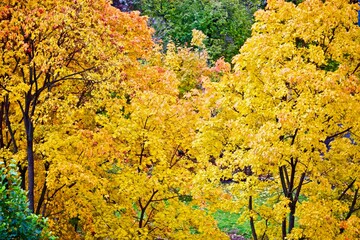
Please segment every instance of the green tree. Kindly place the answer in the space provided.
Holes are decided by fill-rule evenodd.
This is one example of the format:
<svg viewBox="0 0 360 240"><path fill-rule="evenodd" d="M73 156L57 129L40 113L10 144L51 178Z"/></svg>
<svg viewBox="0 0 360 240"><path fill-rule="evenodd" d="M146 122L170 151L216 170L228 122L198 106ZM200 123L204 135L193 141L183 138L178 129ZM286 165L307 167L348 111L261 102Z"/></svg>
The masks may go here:
<svg viewBox="0 0 360 240"><path fill-rule="evenodd" d="M139 0L135 5L135 9L140 10L143 14L151 17L150 24L156 29L155 37L164 41L165 44L172 40L178 45L189 44L192 38L192 29L200 30L208 37L205 43L211 59L215 60L223 56L230 62L232 57L238 53L238 49L242 46L251 33L251 26L253 22L253 13L262 6L261 1L257 0L238 1L234 0L176 0L172 1L162 0Z"/></svg>
<svg viewBox="0 0 360 240"><path fill-rule="evenodd" d="M17 171L17 166L13 160L6 166L5 162L0 162L0 239L26 239L30 240L34 239L47 239L49 238L54 239L54 237L50 237L50 233L47 229L47 221L46 219L32 213L28 208L28 203L25 191L20 187L21 181Z"/></svg>

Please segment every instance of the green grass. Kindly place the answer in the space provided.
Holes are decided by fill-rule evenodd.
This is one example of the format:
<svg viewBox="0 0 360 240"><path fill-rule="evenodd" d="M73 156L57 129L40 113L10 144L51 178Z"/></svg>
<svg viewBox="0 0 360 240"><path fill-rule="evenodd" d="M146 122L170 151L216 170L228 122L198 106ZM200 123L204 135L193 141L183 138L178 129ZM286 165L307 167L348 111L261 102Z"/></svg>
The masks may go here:
<svg viewBox="0 0 360 240"><path fill-rule="evenodd" d="M215 219L218 223L218 228L219 226L220 230L226 233L235 232L236 234L244 236L246 238L251 238L251 232L250 225L248 221L242 224L238 223L238 218L240 217L240 213L232 213L221 211L220 210L216 212L213 215Z"/></svg>

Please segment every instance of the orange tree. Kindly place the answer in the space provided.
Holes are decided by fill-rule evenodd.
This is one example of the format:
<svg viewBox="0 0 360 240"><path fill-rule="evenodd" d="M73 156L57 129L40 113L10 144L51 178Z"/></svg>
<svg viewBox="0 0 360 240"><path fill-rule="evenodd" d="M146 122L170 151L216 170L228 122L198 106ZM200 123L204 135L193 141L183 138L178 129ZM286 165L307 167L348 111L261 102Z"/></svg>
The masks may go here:
<svg viewBox="0 0 360 240"><path fill-rule="evenodd" d="M78 90L78 94L85 94L86 89L91 84L114 77L114 68L124 68L131 61L145 53L151 44L151 40L145 38L151 33L143 19L135 14L122 14L111 7L107 1L65 1L60 4L49 1L8 1L0 3L1 25L0 41L2 62L0 67L1 87L1 118L2 122L1 147L4 153L11 152L18 155L19 165L23 180L27 170L28 176L28 192L31 210L34 211L34 163L37 157L34 151L34 132L37 124L41 123L42 113L38 108L49 99L52 91L57 88L65 89L69 87ZM119 21L124 22L123 26L118 25ZM26 156L27 162L22 162ZM138 25L131 25L138 21ZM83 103L81 98L78 103Z"/></svg>
<svg viewBox="0 0 360 240"><path fill-rule="evenodd" d="M203 209L209 200L215 201L219 192L207 183L204 171L208 162L197 159L192 144L196 132L193 127L201 116L202 80L211 77L211 70L206 67L206 52L195 52L190 49L175 49L164 56L155 48L151 39L152 30L147 27L146 19L135 13L123 13L114 8L106 1L64 1L60 4L28 0L19 2L11 1L1 4L1 57L3 61L0 66L1 88L1 154L4 159L15 158L22 176L22 187L27 182L31 210L48 218L52 230L63 239L86 238L155 238L160 237L193 238L226 237L217 229L214 219ZM178 86L186 90L180 94ZM192 63L197 67L187 69Z"/></svg>
<svg viewBox="0 0 360 240"><path fill-rule="evenodd" d="M360 100L359 96L360 55L358 50L360 46L360 29L357 25L357 5L344 1L325 1L309 0L296 5L279 0L269 1L266 11L257 11L252 36L234 59L235 69L233 73L224 75L220 82L208 86L208 92L214 98L210 105L213 114L203 123L197 142L203 151L203 157L213 158L218 168L218 176L237 182L228 186L236 201L234 205L238 210L246 206L242 220L249 220L254 240L267 236L270 239L280 238L287 239L351 239L359 237L358 225L360 221L359 214L360 205L358 172L360 167L359 163Z"/></svg>

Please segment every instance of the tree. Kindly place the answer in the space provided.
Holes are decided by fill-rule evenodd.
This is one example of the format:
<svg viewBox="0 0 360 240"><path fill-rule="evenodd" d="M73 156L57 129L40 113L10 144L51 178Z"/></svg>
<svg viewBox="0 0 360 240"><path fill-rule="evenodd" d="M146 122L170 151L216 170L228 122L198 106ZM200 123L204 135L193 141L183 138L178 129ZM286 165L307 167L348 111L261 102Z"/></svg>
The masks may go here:
<svg viewBox="0 0 360 240"><path fill-rule="evenodd" d="M25 191L21 189L20 185L21 181L18 175L16 161L7 161L7 166L5 162L0 162L1 169L0 170L0 179L1 183L0 192L0 235L1 239L45 239L52 238L48 229L48 225L46 219L31 213L29 210Z"/></svg>
<svg viewBox="0 0 360 240"><path fill-rule="evenodd" d="M309 0L296 5L282 1L268 1L267 10L256 12L256 22L253 26L252 36L241 49L240 54L234 58L235 72L224 76L219 83L213 83L214 91L208 86L208 92L214 96L212 108L215 113L205 121L201 130L202 137L199 146L207 146L210 142L214 148L207 147L203 148L204 156L215 157L219 175L232 179L236 182L229 187L240 206L247 206L246 214L241 219L250 221L254 240L267 236L270 239L344 239L359 238L359 233L355 228L359 223L359 159L360 101L359 95L360 57L358 49L360 45L360 30L357 24L357 6L346 1L313 1Z"/></svg>
<svg viewBox="0 0 360 240"><path fill-rule="evenodd" d="M35 177L34 132L39 119L46 118L38 108L49 99L49 95L55 88L64 89L70 88L79 90L81 94L85 94L88 87L93 83L112 78L114 69L126 67L136 57L144 55L152 44L151 39L146 40L143 36L151 34L144 22L130 29L129 25L121 26L116 23L120 21L127 22L137 19L141 23L141 18L135 14L122 14L110 6L107 1L82 1L75 4L71 1L66 1L61 4L56 4L50 1L9 1L0 3L1 19L0 23L2 30L0 36L1 56L2 60L0 74L1 81L2 131L1 148L9 150L12 145L11 153L18 154L21 162L26 150L26 165L22 161L19 165L22 177L28 172L28 183L29 205L31 211L35 211L34 181ZM137 41L137 45L126 40L130 37L132 41ZM19 128L18 122L24 125L23 129ZM133 45L130 50L126 44ZM99 20L94 22L93 18ZM78 104L82 103L80 98Z"/></svg>
<svg viewBox="0 0 360 240"><path fill-rule="evenodd" d="M92 92L93 96L85 108L73 115L82 116L86 113L91 116L76 128L81 130L71 137L60 137L60 139L68 138L70 142L63 144L73 146L68 151L73 153L73 158L63 179L59 179L62 183L53 182L59 186L66 182L78 182L71 188L63 188L65 193L58 197L82 195L82 202L76 204L72 198L66 197L71 209L61 206L65 211L79 217L78 225L85 236L124 238L160 238L173 237L179 239L215 237L221 239L227 237L218 230L215 222L209 213L195 207L206 207L206 201L215 200L215 194L209 197L201 188L207 186L215 193L217 189L212 189L203 178L195 177L197 172L203 172L204 163L196 160L191 144L195 136L194 125L201 116L195 112L201 107L201 90L195 89L180 97L178 86L182 77L178 70L177 60L182 59L193 62L195 66L203 66L203 68L192 68L202 74L185 72L188 76L203 77L208 73L204 56L197 53L191 53L190 49L178 49L179 57L173 51L164 56L158 52L142 63L135 72L127 72L127 82L124 88L113 88L109 91L108 85L101 85ZM61 158L64 147L52 149L51 157ZM65 176L71 176L68 181ZM60 199L56 202L66 202ZM58 175L55 171L52 176Z"/></svg>
<svg viewBox="0 0 360 240"><path fill-rule="evenodd" d="M253 22L253 13L261 7L261 1L245 1L223 0L219 1L207 0L197 0L193 1L187 0L183 1L145 0L140 0L134 3L135 9L140 10L143 15L147 15L151 17L150 25L156 29L154 37L163 41L166 46L169 41L175 42L176 46L190 44L193 29L201 30L208 37L205 43L211 60L215 61L222 56L229 62L233 56L237 54L240 47L250 35L251 26Z"/></svg>
<svg viewBox="0 0 360 240"><path fill-rule="evenodd" d="M196 134L193 128L199 118L202 100L201 80L212 76L212 70L207 67L207 55L205 51L177 48L165 55L160 52L151 39L152 30L147 26L146 18L135 12L123 13L113 7L106 1L77 1L76 5L71 0L60 3L30 1L1 3L1 54L3 61L0 66L1 88L1 156L16 159L24 186L27 180L31 210L48 218L51 229L62 239L103 238L153 238L175 236L179 238L208 238L214 235L218 240L227 237L218 228L209 211L203 211L209 201L217 199L222 193L207 183L204 173L207 161L197 160L191 146ZM180 94L178 87L190 85ZM191 61L196 67L187 69Z"/></svg>

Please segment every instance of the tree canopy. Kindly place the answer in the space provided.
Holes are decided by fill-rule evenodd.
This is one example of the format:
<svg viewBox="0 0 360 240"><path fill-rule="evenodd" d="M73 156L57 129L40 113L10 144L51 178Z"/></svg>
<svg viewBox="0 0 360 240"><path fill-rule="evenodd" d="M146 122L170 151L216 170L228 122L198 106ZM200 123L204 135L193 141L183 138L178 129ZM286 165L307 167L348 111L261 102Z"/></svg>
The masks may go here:
<svg viewBox="0 0 360 240"><path fill-rule="evenodd" d="M246 223L253 239L359 239L360 209L359 197L360 75L360 29L357 23L357 5L345 0L306 0L296 4L282 0L269 0L265 9L256 11L254 25L251 15L260 4L252 1L141 1L142 15L137 11L121 12L105 0L67 0L60 2L31 0L17 1L0 2L0 116L1 200L1 211L6 211L6 219L16 219L25 229L37 237L48 232L44 218L48 218L49 230L62 239L228 239L229 235L220 230L214 216L219 211L241 214L238 223ZM0 226L7 235L16 228L1 220ZM23 189L28 192L29 210L24 210L27 204ZM165 50L157 38L168 42ZM228 61L236 52L231 65Z"/></svg>
<svg viewBox="0 0 360 240"><path fill-rule="evenodd" d="M202 31L207 37L205 43L211 59L215 62L219 58L224 56L227 61L231 61L231 58L238 53L239 49L244 43L251 33L251 26L253 22L253 13L257 10L262 7L262 2L258 0L245 1L229 0L177 0L173 1L161 0L140 0L135 1L134 8L141 11L142 14L150 16L150 25L156 30L155 34L155 38L164 42L165 46L169 41L173 41L178 45L190 44L192 37L192 29L196 29Z"/></svg>
<svg viewBox="0 0 360 240"><path fill-rule="evenodd" d="M203 139L200 146L207 146L204 150L204 154L216 156L217 163L228 170L228 176L239 182L230 188L238 199L248 197L242 205L249 205L247 215L252 225L253 239L266 236L270 239L280 238L295 239L348 239L359 237L359 233L354 230L359 223L359 182L358 178L359 166L359 127L360 101L359 96L360 56L357 50L360 46L360 32L357 23L357 6L344 1L305 1L297 5L280 1L269 1L267 9L256 13L256 22L253 26L252 36L241 49L240 54L234 58L234 72L223 77L219 83L215 83L212 94L219 97L212 106L218 113L207 121L202 129ZM219 169L220 174L224 174L224 170Z"/></svg>

